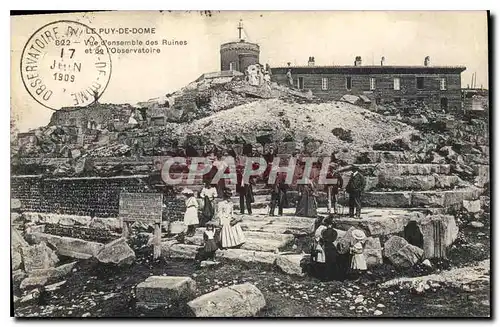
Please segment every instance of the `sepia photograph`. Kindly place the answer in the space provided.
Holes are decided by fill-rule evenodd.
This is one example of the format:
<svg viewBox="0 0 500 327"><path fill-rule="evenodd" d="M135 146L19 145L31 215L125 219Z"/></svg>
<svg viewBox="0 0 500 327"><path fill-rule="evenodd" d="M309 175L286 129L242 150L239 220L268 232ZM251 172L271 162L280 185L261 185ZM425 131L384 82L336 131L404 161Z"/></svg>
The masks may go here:
<svg viewBox="0 0 500 327"><path fill-rule="evenodd" d="M492 318L490 191L490 11L170 11L108 11L52 13L10 12L10 225L11 315L16 318L254 318L371 318Z"/></svg>

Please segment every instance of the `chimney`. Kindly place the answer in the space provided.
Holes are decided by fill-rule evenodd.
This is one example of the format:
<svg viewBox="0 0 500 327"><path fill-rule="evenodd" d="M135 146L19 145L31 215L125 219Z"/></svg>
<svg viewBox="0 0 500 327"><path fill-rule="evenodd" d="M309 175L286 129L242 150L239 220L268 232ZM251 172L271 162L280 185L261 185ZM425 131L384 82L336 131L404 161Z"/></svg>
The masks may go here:
<svg viewBox="0 0 500 327"><path fill-rule="evenodd" d="M313 66L315 65L315 61L314 57L309 57L308 62L308 66Z"/></svg>
<svg viewBox="0 0 500 327"><path fill-rule="evenodd" d="M361 66L362 62L361 56L356 56L355 59L354 65L357 66Z"/></svg>
<svg viewBox="0 0 500 327"><path fill-rule="evenodd" d="M381 57L380 66L384 66L385 61L385 57L383 56Z"/></svg>
<svg viewBox="0 0 500 327"><path fill-rule="evenodd" d="M431 65L430 57L428 56L426 56L424 60L424 66L426 66L426 67Z"/></svg>

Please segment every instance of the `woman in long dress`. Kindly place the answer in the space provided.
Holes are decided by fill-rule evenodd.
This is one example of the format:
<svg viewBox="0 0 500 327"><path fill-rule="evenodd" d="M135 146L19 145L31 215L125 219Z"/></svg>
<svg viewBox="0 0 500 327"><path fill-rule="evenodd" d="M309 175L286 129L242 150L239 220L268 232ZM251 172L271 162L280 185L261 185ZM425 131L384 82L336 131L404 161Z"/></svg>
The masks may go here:
<svg viewBox="0 0 500 327"><path fill-rule="evenodd" d="M222 226L221 235L221 244L223 248L230 248L239 246L245 242L245 237L241 228L240 223L236 221L233 217L233 203L231 200L231 190L225 187L223 194L223 201L219 202L217 206L217 216L219 220L219 224Z"/></svg>
<svg viewBox="0 0 500 327"><path fill-rule="evenodd" d="M307 183L299 186L300 191L301 189L300 196L299 201L298 201L295 215L305 217L317 217L317 205L315 195L315 189L312 181L307 178Z"/></svg>
<svg viewBox="0 0 500 327"><path fill-rule="evenodd" d="M325 256L325 264L326 262L324 279L331 281L332 280L339 279L338 258L338 253L337 248L335 242L338 236L337 231L333 228L332 223L332 218L328 217L325 222L326 229L322 230L322 237L323 245Z"/></svg>
<svg viewBox="0 0 500 327"><path fill-rule="evenodd" d="M194 235L196 226L199 224L198 213L198 209L199 205L197 200L194 195L194 191L185 188L182 192L186 197L186 211L184 215L184 223L187 227L187 235L190 236Z"/></svg>
<svg viewBox="0 0 500 327"><path fill-rule="evenodd" d="M205 181L205 185L199 194L199 197L203 200L203 204L200 222L200 226L205 226L206 223L213 219L215 211L214 203L217 196L217 192L216 188L211 185L209 181Z"/></svg>

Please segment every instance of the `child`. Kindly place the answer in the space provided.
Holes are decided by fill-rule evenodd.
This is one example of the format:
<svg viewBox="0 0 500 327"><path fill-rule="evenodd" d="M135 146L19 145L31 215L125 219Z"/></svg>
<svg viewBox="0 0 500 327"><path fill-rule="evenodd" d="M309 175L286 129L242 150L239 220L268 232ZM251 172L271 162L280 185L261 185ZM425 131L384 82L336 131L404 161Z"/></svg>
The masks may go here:
<svg viewBox="0 0 500 327"><path fill-rule="evenodd" d="M184 223L187 227L187 236L194 236L196 226L199 224L198 215L198 209L199 205L197 200L194 196L194 192L191 190L186 188L182 192L186 197L186 211L184 217Z"/></svg>
<svg viewBox="0 0 500 327"><path fill-rule="evenodd" d="M366 239L366 237L363 231L357 229L352 232L353 240L354 245L350 247L350 252L352 256L351 263L351 270L355 276L355 277L359 277L360 273L366 271L367 267L366 260L363 253L363 245Z"/></svg>
<svg viewBox="0 0 500 327"><path fill-rule="evenodd" d="M215 237L214 222L210 221L206 223L206 229L203 235L204 243L204 251L206 259L214 260L215 258L215 253L218 248L217 243L216 245Z"/></svg>

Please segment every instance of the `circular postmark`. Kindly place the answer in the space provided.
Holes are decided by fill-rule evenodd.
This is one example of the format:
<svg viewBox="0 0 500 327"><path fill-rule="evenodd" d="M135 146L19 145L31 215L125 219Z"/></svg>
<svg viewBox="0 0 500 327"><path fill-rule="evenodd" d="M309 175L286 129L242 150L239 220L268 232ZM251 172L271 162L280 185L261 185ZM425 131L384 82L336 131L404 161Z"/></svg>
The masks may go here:
<svg viewBox="0 0 500 327"><path fill-rule="evenodd" d="M109 51L105 43L95 30L79 22L64 20L50 23L40 28L30 37L23 50L20 65L22 79L26 89L37 102L50 109L57 110L62 108L81 107L91 104L98 100L108 85L111 75L111 59Z"/></svg>

